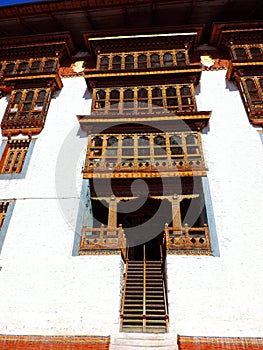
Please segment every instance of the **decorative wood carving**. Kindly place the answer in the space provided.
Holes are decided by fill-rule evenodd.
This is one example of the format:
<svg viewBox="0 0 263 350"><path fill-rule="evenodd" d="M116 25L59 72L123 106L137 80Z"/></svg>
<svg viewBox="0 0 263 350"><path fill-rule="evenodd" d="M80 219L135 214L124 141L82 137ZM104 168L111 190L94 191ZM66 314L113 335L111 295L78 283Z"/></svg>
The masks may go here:
<svg viewBox="0 0 263 350"><path fill-rule="evenodd" d="M263 22L249 22L240 24L238 23L223 23L214 25L211 42L224 49L227 51L231 59L227 73L227 79L235 81L239 88L250 122L255 125L263 126L263 42Z"/></svg>
<svg viewBox="0 0 263 350"><path fill-rule="evenodd" d="M194 253L200 254L204 252L206 254L211 255L211 249L210 244L209 231L207 225L204 225L204 227L190 227L189 228L187 224L183 227L169 227L166 224L165 231L165 238L166 246L168 254L170 253L183 254L187 253L196 254Z"/></svg>
<svg viewBox="0 0 263 350"><path fill-rule="evenodd" d="M84 178L98 178L103 177L108 178L133 177L184 176L194 176L196 172L205 175L206 171L201 144L200 134L191 132L169 133L114 134L94 135L90 137L85 166L83 170Z"/></svg>
<svg viewBox="0 0 263 350"><path fill-rule="evenodd" d="M6 214L10 203L9 201L0 201L0 229L2 228Z"/></svg>
<svg viewBox="0 0 263 350"><path fill-rule="evenodd" d="M0 172L1 174L20 173L22 170L25 158L26 155L29 147L30 141L30 139L17 139L13 140L8 140L0 161Z"/></svg>
<svg viewBox="0 0 263 350"><path fill-rule="evenodd" d="M82 234L81 241L79 247L79 254L81 255L94 254L94 252L107 254L118 253L122 253L125 260L126 256L126 239L121 224L118 228L116 227L105 227L102 224L101 228L87 228L85 225L82 230Z"/></svg>
<svg viewBox="0 0 263 350"><path fill-rule="evenodd" d="M13 90L11 95L10 100L1 124L2 134L9 137L12 135L16 135L20 133L27 135L31 135L33 134L40 133L44 126L45 120L51 97L52 92L52 88L39 89L35 89L31 89Z"/></svg>

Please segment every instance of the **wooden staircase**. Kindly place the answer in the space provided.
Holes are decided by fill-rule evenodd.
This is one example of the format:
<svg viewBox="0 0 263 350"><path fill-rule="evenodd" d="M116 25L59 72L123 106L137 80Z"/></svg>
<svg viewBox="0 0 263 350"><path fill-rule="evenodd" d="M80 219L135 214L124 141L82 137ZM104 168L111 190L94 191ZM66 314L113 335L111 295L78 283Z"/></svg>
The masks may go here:
<svg viewBox="0 0 263 350"><path fill-rule="evenodd" d="M120 331L124 332L163 333L168 332L168 317L165 286L162 268L162 261L148 261L145 259L141 261L126 261L126 270L123 293L121 316L121 324Z"/></svg>

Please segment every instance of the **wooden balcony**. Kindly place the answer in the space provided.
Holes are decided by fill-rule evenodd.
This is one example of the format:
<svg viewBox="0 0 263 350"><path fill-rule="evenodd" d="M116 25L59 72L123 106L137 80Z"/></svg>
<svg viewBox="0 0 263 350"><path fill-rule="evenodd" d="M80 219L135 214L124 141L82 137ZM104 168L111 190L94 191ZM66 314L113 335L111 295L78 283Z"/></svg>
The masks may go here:
<svg viewBox="0 0 263 350"><path fill-rule="evenodd" d="M40 133L44 126L45 122L46 113L41 110L39 111L34 111L27 113L6 113L3 118L1 125L2 133L3 135L7 135L12 134L12 135L21 133L26 134L33 134Z"/></svg>
<svg viewBox="0 0 263 350"><path fill-rule="evenodd" d="M126 260L126 240L123 229L121 225L117 228L104 227L102 224L100 228L89 228L85 226L83 227L81 241L79 247L79 255L102 254L117 254L121 253Z"/></svg>
<svg viewBox="0 0 263 350"><path fill-rule="evenodd" d="M4 79L5 83L8 85L16 85L17 87L26 85L24 84L26 83L28 87L30 82L31 87L32 86L53 87L55 91L56 90L61 90L63 86L63 84L58 72L53 71L51 72L42 72L38 74L34 73L26 73L14 74L16 73L9 74L5 74Z"/></svg>
<svg viewBox="0 0 263 350"><path fill-rule="evenodd" d="M190 227L186 224L183 228L168 227L166 224L165 231L166 248L168 252L176 254L183 254L212 255L211 251L209 234L209 230L206 224L202 227Z"/></svg>
<svg viewBox="0 0 263 350"><path fill-rule="evenodd" d="M129 161L129 160L120 162L116 161L110 162L109 161L103 162L89 159L86 163L83 172L84 173L83 178L110 178L135 177L142 178L149 177L190 176L206 176L206 169L203 157L199 156L189 157L184 156L175 158L171 160L164 159L146 160Z"/></svg>

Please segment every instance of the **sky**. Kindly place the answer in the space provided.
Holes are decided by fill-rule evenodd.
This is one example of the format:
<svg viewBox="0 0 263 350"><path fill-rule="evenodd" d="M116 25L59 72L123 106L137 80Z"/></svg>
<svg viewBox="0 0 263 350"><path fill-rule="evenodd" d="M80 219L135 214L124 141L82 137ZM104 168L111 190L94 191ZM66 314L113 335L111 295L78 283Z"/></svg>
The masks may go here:
<svg viewBox="0 0 263 350"><path fill-rule="evenodd" d="M0 7L2 6L6 6L10 5L19 4L31 2L35 2L40 1L42 0L0 0Z"/></svg>

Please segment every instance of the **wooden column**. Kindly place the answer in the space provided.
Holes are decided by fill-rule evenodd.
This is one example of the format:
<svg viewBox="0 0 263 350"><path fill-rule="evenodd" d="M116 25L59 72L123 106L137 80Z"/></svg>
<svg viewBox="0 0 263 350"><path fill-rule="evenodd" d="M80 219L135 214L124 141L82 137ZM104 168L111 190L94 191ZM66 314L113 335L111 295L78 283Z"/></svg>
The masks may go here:
<svg viewBox="0 0 263 350"><path fill-rule="evenodd" d="M181 220L180 205L181 197L175 194L172 197L171 204L172 202L172 220L173 224L172 226L176 228L181 228Z"/></svg>
<svg viewBox="0 0 263 350"><path fill-rule="evenodd" d="M108 222L108 227L111 228L117 228L117 203L116 198L113 194L110 198L109 205Z"/></svg>

